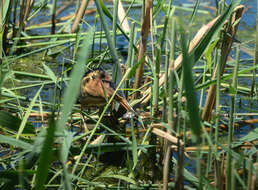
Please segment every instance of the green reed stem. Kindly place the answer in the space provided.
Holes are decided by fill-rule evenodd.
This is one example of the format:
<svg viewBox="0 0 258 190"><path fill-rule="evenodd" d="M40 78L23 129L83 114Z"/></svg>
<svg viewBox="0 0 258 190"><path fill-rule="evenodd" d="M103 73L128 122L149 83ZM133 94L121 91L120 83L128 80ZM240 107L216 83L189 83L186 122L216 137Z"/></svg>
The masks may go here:
<svg viewBox="0 0 258 190"><path fill-rule="evenodd" d="M76 33L76 37L74 49L73 54L73 61L75 61L77 53L79 47L81 34L82 30L82 26L80 24ZM93 37L93 44L94 44L94 35ZM93 45L91 45L93 46L95 45Z"/></svg>
<svg viewBox="0 0 258 190"><path fill-rule="evenodd" d="M112 31L113 29L113 43L116 48L116 37L117 25L117 21L118 7L119 0L115 0L115 3L113 13L113 23L112 27L113 25Z"/></svg>
<svg viewBox="0 0 258 190"><path fill-rule="evenodd" d="M195 17L198 10L198 9L200 2L201 1L197 0L195 4L194 9L191 16L190 23L193 23Z"/></svg>
<svg viewBox="0 0 258 190"><path fill-rule="evenodd" d="M217 145L218 141L219 124L220 118L220 93L221 77L221 50L218 48L215 53L216 53L215 62L218 66L217 68L218 70L217 80L216 87L216 115L215 138L215 142ZM216 145L216 151L218 150Z"/></svg>
<svg viewBox="0 0 258 190"><path fill-rule="evenodd" d="M137 34L135 31L135 22L132 22L130 32L130 38L129 45L128 54L126 66L126 70L127 70L133 66L134 58L134 50L133 45L135 42L135 38ZM126 80L126 86L124 87L129 88L130 84L129 84L130 82L128 77ZM125 91L126 97L128 97L128 91Z"/></svg>
<svg viewBox="0 0 258 190"><path fill-rule="evenodd" d="M160 65L160 52L161 54L160 50L158 50L161 47L158 47L156 52L156 58L158 59L154 60L154 76L153 93L153 110L152 112L154 115L155 116L159 108L158 109L159 95L159 81Z"/></svg>
<svg viewBox="0 0 258 190"><path fill-rule="evenodd" d="M236 189L235 177L235 173L234 175L236 168L236 159L233 158L232 162L230 163L232 168L231 170L232 170L231 177L231 181L232 187L231 185L231 190L236 190L237 188Z"/></svg>
<svg viewBox="0 0 258 190"><path fill-rule="evenodd" d="M168 118L167 111L167 106L168 90L168 76L169 62L170 58L169 60L169 47L168 43L170 42L166 42L165 51L165 77L164 88L164 92L165 92L163 96L162 114L162 120L163 122L167 122L167 116Z"/></svg>
<svg viewBox="0 0 258 190"><path fill-rule="evenodd" d="M206 80L206 74L208 66L208 64L205 64L204 66L202 75L203 75L202 79L202 83L204 83ZM205 88L201 89L200 95L200 99L199 106L201 108L203 103L204 93L204 89Z"/></svg>
<svg viewBox="0 0 258 190"><path fill-rule="evenodd" d="M108 26L104 17L104 15L100 2L100 0L97 0L95 1L98 12L100 16L101 22L103 26L105 32L108 45L109 46L111 55L113 60L112 77L113 82L117 84L121 81L122 77L122 73L118 56L116 51L115 46L109 32Z"/></svg>
<svg viewBox="0 0 258 190"><path fill-rule="evenodd" d="M252 156L250 155L248 159L249 163L248 170L248 175L247 186L248 188L246 189L252 189L252 184L253 170ZM258 171L256 169L256 175ZM256 176L257 178L257 175Z"/></svg>
<svg viewBox="0 0 258 190"><path fill-rule="evenodd" d="M130 3L129 7L127 9L124 17L120 23L121 27L122 25L123 21L124 23L125 17L126 19L128 15L131 10L132 7L135 1L136 0L132 0ZM130 39L129 40L130 42Z"/></svg>
<svg viewBox="0 0 258 190"><path fill-rule="evenodd" d="M164 106L163 110L164 114L164 120L166 120L166 117L168 118L168 125L170 128L170 130L166 130L168 134L171 134L172 129L174 128L173 111L173 97L174 77L174 70L169 69L169 62L174 60L175 30L175 18L172 17L171 25L171 27L170 25L172 35L171 36L171 41L169 40L167 41L166 46L170 45L169 49L166 49L166 53L165 74L165 78L166 78L164 86L165 86L165 91ZM165 156L163 170L163 190L167 190L168 188L168 181L170 173L171 155L172 154L171 149L171 142L167 141L165 148ZM166 101L168 95L168 116L166 116ZM170 16L170 12L168 12L168 14L166 18L171 18ZM169 82L168 79L168 72L170 72L169 78ZM170 36L167 32L165 36ZM172 4L172 1L170 1L170 4ZM168 50L169 51L171 52L169 54ZM165 23L168 23L168 19L167 22Z"/></svg>
<svg viewBox="0 0 258 190"><path fill-rule="evenodd" d="M231 165L232 161L232 143L234 128L234 121L235 107L235 103L237 92L237 73L239 65L239 57L240 53L239 46L237 46L236 53L236 63L235 63L233 79L231 91L231 100L230 109L230 113L229 118L230 116L228 127L229 127L228 138L228 145L227 164L227 188L228 190L232 189L232 169Z"/></svg>
<svg viewBox="0 0 258 190"><path fill-rule="evenodd" d="M218 71L216 87L216 105L215 109L216 111L215 128L215 150L218 155L218 145L219 143L218 139L219 131L220 113L220 94L221 76L221 50L220 48L216 48L215 53L215 63L219 66L217 67ZM219 162L216 158L214 161L214 170L216 170L215 175L216 182L217 187L220 187L221 181L220 168L219 170L218 164L219 166Z"/></svg>
<svg viewBox="0 0 258 190"><path fill-rule="evenodd" d="M129 47L128 52L127 64L126 65L127 69L133 66L134 58L134 52L135 54L133 46L135 42L135 39L137 34L135 28L135 22L132 22L131 26L130 35Z"/></svg>

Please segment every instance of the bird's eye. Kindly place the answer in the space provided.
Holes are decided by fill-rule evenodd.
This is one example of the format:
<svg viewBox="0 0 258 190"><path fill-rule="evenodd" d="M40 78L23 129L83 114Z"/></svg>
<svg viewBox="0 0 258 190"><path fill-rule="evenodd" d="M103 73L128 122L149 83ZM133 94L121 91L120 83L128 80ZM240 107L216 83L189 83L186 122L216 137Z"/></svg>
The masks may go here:
<svg viewBox="0 0 258 190"><path fill-rule="evenodd" d="M100 72L100 78L105 78L105 72Z"/></svg>
<svg viewBox="0 0 258 190"><path fill-rule="evenodd" d="M88 83L90 79L90 78L87 77L85 80L85 83Z"/></svg>

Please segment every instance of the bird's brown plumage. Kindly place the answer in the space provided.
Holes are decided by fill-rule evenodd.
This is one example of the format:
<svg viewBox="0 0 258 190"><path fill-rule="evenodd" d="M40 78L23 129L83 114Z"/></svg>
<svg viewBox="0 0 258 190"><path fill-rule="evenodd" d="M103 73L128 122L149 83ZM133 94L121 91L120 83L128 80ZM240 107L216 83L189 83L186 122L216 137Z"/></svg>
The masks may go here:
<svg viewBox="0 0 258 190"><path fill-rule="evenodd" d="M100 69L99 69L92 71L85 74L86 75L82 78L79 97L79 101L81 104L82 108L87 107L100 107L104 106L107 102L107 98L108 99L112 96L115 91L115 86L110 79L109 75L104 71ZM117 92L114 98L117 101L128 111L130 111L134 112L134 111L125 98L118 92Z"/></svg>

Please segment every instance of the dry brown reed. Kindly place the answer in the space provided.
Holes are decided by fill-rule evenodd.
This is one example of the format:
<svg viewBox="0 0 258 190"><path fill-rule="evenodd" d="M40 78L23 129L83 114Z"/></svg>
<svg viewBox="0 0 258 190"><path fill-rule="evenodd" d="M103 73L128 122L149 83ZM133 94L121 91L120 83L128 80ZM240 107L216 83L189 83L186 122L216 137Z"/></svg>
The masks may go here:
<svg viewBox="0 0 258 190"><path fill-rule="evenodd" d="M237 30L239 22L239 20L242 16L244 8L243 4L236 7L232 16L231 22L230 26L227 22L225 29L226 34L224 35L223 36L221 48L221 71L220 75L223 75L225 68L226 62L234 40ZM206 100L202 114L202 119L206 121L210 121L211 119L212 111L214 107L215 103L216 95L216 85L211 85L209 88ZM216 66L213 78L214 79L217 77L218 73L217 69L218 67Z"/></svg>
<svg viewBox="0 0 258 190"><path fill-rule="evenodd" d="M191 53L192 50L198 45L201 40L205 35L209 29L213 26L219 17L216 17L206 25L202 26L202 27L197 33L190 43L189 47L189 51L187 52ZM174 62L174 70L176 70L181 67L182 61L182 54L180 54ZM150 100L151 96L150 91L151 93L151 87L150 87L145 91L144 95L146 95L142 101L143 104L145 104ZM161 86L164 84L165 80L165 74L160 75L159 86ZM172 70L173 62L172 60L169 65L169 69ZM170 73L169 71L168 73Z"/></svg>
<svg viewBox="0 0 258 190"><path fill-rule="evenodd" d="M143 78L144 66L145 55L148 37L150 26L150 20L151 14L150 14L152 6L152 1L150 0L145 0L145 5L144 14L142 18L141 35L138 51L137 62L141 62L141 63L137 69L136 71L134 85L134 89L138 89L140 87L142 78ZM133 97L134 98L136 98L139 94L139 92L136 92Z"/></svg>

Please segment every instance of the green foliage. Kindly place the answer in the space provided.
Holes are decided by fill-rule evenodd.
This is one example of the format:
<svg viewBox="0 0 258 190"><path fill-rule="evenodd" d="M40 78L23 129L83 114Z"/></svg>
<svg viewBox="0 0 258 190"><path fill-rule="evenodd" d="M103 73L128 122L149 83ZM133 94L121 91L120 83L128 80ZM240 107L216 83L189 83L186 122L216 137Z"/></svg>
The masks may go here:
<svg viewBox="0 0 258 190"><path fill-rule="evenodd" d="M189 116L191 129L193 133L192 137L194 142L199 143L200 143L201 127L201 122L199 112L199 108L198 108L196 92L194 87L194 83L192 71L192 63L193 58L188 55L188 47L187 47L184 34L183 29L181 29L181 42L183 58L182 64L183 70L183 81L185 89L185 93L187 100L187 109L189 113Z"/></svg>
<svg viewBox="0 0 258 190"><path fill-rule="evenodd" d="M217 37L218 33L221 29L226 20L227 19L228 19L237 5L239 5L240 1L241 0L236 0L232 2L223 14L219 17L215 23L209 30L206 34L201 40L199 44L195 47L193 51L191 52L190 57L193 57L195 61L193 62L195 63L199 60L202 55L207 47L209 47L209 44L213 41L212 39Z"/></svg>
<svg viewBox="0 0 258 190"><path fill-rule="evenodd" d="M37 92L31 102L27 110L19 127L18 132L16 138L18 139L19 137L22 133L26 125L28 119L33 107L34 107L36 100L38 97L44 85L44 83L39 90Z"/></svg>
<svg viewBox="0 0 258 190"><path fill-rule="evenodd" d="M54 143L56 126L54 118L54 114L53 113L50 117L49 123L49 127L48 127L46 136L44 140L42 149L40 153L39 162L37 169L36 177L35 182L35 189L40 189L38 190L45 189L45 187L44 186L48 177L49 169L52 162L53 154L53 147Z"/></svg>

